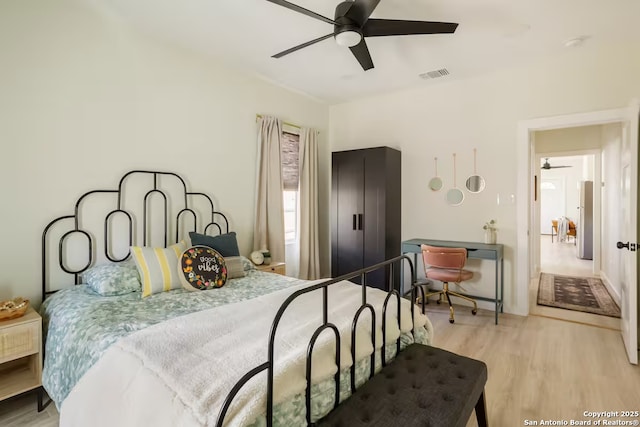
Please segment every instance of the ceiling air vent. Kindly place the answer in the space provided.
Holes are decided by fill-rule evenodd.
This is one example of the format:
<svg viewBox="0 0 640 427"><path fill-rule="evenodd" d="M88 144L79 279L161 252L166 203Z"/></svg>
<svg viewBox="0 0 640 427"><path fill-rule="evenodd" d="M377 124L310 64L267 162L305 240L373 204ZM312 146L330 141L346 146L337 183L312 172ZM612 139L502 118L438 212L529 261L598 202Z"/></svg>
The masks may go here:
<svg viewBox="0 0 640 427"><path fill-rule="evenodd" d="M419 77L426 80L427 79L431 79L443 77L449 75L449 71L445 68L441 69L427 72L420 74L419 73Z"/></svg>

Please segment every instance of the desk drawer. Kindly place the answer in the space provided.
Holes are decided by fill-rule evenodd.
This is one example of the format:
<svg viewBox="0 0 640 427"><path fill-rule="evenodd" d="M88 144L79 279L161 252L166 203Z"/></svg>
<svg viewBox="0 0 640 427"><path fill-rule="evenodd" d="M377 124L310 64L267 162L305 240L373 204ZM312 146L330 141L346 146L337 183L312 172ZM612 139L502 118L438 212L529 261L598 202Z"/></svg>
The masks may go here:
<svg viewBox="0 0 640 427"><path fill-rule="evenodd" d="M497 257L497 252L493 250L481 249L477 249L475 250L468 250L468 258L485 259L495 260Z"/></svg>

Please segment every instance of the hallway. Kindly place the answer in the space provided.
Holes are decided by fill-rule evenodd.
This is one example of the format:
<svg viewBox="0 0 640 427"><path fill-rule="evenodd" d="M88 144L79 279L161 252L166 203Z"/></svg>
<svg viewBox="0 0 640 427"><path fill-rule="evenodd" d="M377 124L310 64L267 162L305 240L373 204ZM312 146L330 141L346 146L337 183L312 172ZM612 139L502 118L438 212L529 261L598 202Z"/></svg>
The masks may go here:
<svg viewBox="0 0 640 427"><path fill-rule="evenodd" d="M542 235L540 240L541 256L541 271L545 273L578 276L593 276L593 262L589 260L584 260L577 257L573 239L567 242L558 242L555 238L552 244L550 235ZM581 312L550 307L537 305L537 297L539 280L537 277L531 280L529 288L530 315L546 317L618 330L620 329L620 319L616 318Z"/></svg>
<svg viewBox="0 0 640 427"><path fill-rule="evenodd" d="M541 271L547 273L578 276L594 276L593 271L593 260L588 260L577 258L577 248L573 237L563 242L559 242L556 235L552 244L550 235L541 235L540 242L541 255L540 260Z"/></svg>

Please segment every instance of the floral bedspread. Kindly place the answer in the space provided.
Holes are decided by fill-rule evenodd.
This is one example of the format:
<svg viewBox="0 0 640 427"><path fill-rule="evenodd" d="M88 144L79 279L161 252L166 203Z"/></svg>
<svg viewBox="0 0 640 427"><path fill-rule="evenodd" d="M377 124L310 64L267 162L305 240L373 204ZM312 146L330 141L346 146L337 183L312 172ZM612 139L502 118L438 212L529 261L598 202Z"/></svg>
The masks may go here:
<svg viewBox="0 0 640 427"><path fill-rule="evenodd" d="M74 386L113 342L132 333L171 318L222 305L238 302L283 289L299 283L299 279L252 270L243 278L232 279L222 288L201 292L191 292L181 289L164 292L142 299L139 293L108 297L97 295L84 284L58 292L45 300L40 310L44 320L45 344L45 360L43 372L43 385L49 395L59 409ZM306 425L305 397L302 393L274 407L274 426ZM327 414L333 406L335 384L333 379L312 385L312 419L317 419ZM365 382L370 372L369 357L356 363L356 385ZM349 369L341 371L340 399L344 401L350 394ZM431 325L427 319L428 327L415 330L415 341L424 344L431 344ZM402 348L414 341L411 335L403 334L401 341ZM395 344L386 346L387 357L392 358L395 354ZM266 419L260 416L251 427L261 427L266 425ZM376 372L381 368L381 359L379 351L376 360Z"/></svg>
<svg viewBox="0 0 640 427"><path fill-rule="evenodd" d="M100 357L108 347L119 339L132 333L168 319L217 306L238 302L283 289L301 281L297 279L250 269L246 277L231 279L221 288L200 292L192 292L180 289L155 294L143 299L140 292L111 297L101 296L93 292L85 285L79 285L57 292L45 300L40 310L44 320L45 354L43 374L43 385L49 395L59 408L75 384Z"/></svg>

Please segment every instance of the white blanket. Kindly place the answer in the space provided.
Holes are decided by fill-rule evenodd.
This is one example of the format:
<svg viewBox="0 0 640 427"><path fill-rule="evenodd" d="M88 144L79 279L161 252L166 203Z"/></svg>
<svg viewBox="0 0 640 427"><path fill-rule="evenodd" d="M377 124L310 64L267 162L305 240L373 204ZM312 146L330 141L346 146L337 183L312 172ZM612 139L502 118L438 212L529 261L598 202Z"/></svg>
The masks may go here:
<svg viewBox="0 0 640 427"><path fill-rule="evenodd" d="M305 284L243 302L219 307L172 319L130 335L111 346L102 357L79 381L62 405L60 423L61 427L112 426L213 426L229 389L249 370L267 361L268 336L274 315L282 303L293 291L310 285ZM311 336L322 320L322 291L315 291L296 299L283 316L277 333L274 391L274 402L280 402L304 391L306 386L305 373L306 349ZM361 287L344 282L329 287L329 322L335 323L341 333L341 369L351 365L350 330L353 317L361 302ZM239 392L225 420L226 425L240 426L248 424L264 414L266 402L266 375L262 372ZM321 334L314 351L312 383L318 382L331 377L337 370L334 362L335 346L332 333L326 331ZM356 359L364 358L372 352L369 315L363 312L359 323L362 332L357 335ZM368 289L368 301L376 309L377 347L382 345L381 319L382 305L387 293L374 289ZM391 299L387 311L387 344L398 338L395 297ZM403 300L401 330L405 332L411 329L410 301ZM431 323L415 308L415 327L425 327L431 336Z"/></svg>
<svg viewBox="0 0 640 427"><path fill-rule="evenodd" d="M563 242L567 241L567 234L569 230L569 220L568 218L563 216L563 217L559 218L558 221L558 241Z"/></svg>

